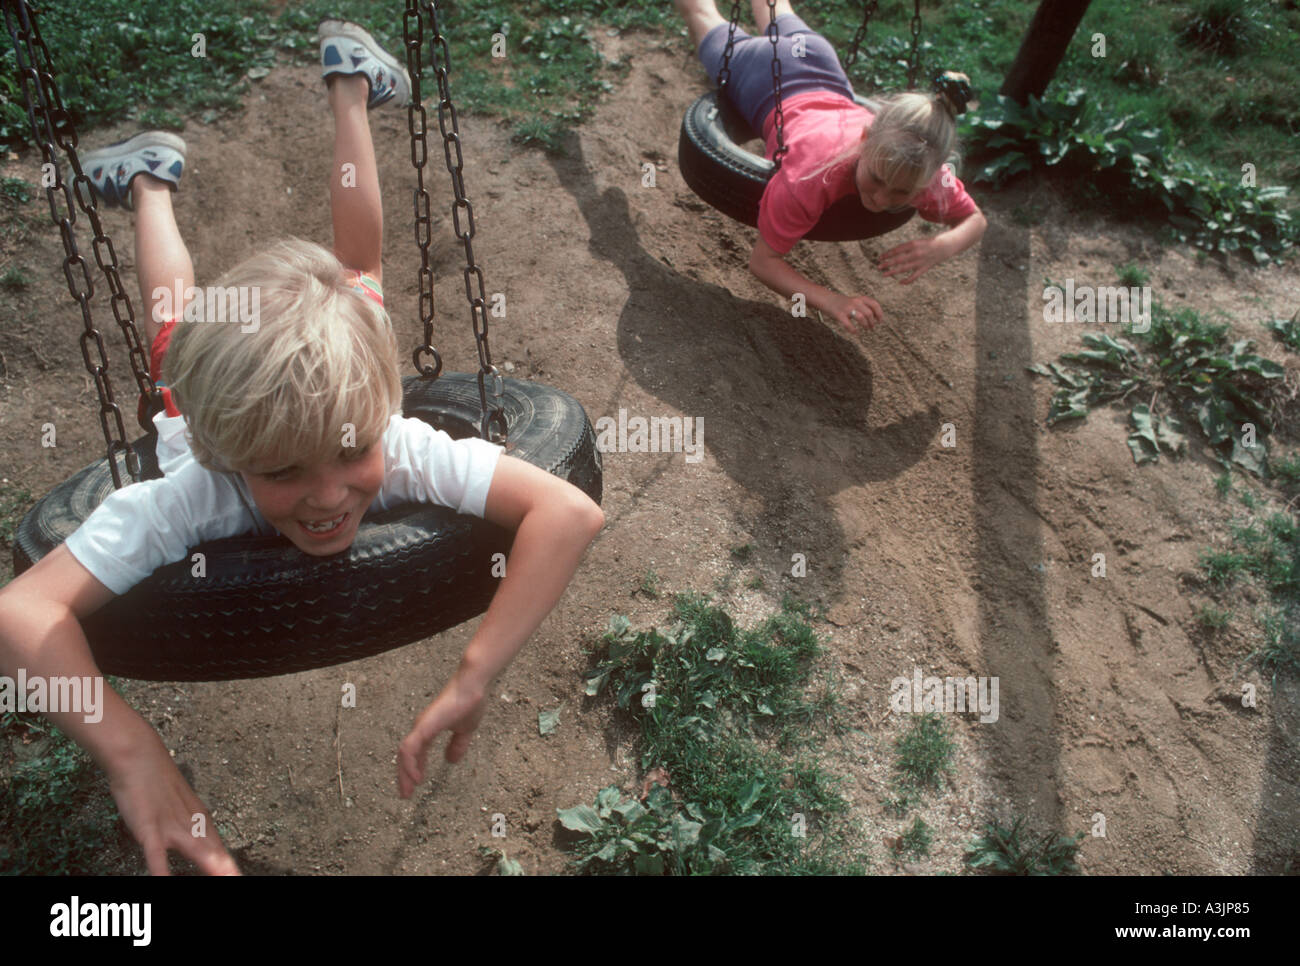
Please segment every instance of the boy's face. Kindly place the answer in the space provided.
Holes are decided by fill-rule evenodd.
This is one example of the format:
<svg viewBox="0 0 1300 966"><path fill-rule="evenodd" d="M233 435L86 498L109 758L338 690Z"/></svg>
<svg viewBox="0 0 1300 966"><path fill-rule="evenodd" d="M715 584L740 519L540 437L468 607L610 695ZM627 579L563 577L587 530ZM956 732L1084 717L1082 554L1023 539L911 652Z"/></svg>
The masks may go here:
<svg viewBox="0 0 1300 966"><path fill-rule="evenodd" d="M334 458L318 464L276 467L258 466L240 470L258 508L266 519L305 553L322 556L338 553L348 548L355 538L360 520L379 492L384 478L383 448L377 441L367 446L342 448Z"/></svg>

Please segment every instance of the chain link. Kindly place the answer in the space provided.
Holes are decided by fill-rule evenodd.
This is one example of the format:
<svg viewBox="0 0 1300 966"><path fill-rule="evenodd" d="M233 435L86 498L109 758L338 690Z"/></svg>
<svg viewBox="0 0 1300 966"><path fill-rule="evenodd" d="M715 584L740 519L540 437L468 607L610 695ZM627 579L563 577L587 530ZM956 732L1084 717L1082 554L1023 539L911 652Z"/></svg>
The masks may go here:
<svg viewBox="0 0 1300 966"><path fill-rule="evenodd" d="M914 0L914 14L910 22L912 42L909 58L907 86L909 90L915 90L920 66L920 56L919 51L922 23L920 13L920 0Z"/></svg>
<svg viewBox="0 0 1300 966"><path fill-rule="evenodd" d="M427 115L423 104L421 86L421 55L423 44L423 21L417 0L406 0L403 28L403 36L408 70L412 86L412 98L408 106L408 128L411 140L411 160L417 176L417 186L413 197L415 238L421 254L421 264L418 274L419 311L425 341L413 351L413 362L418 372L427 379L437 379L443 369L441 355L433 345L433 326L435 311L431 257L432 220L430 210L430 196L425 186L424 175L427 162ZM424 357L432 357L432 363L424 361Z"/></svg>
<svg viewBox="0 0 1300 966"><path fill-rule="evenodd" d="M878 10L878 0L870 0L864 4L864 16L862 22L855 31L845 63L846 70L855 63L865 39L870 20Z"/></svg>
<svg viewBox="0 0 1300 966"><path fill-rule="evenodd" d="M779 56L779 29L776 22L776 0L767 0L769 15L769 21L767 32L772 48L772 60L771 69L775 99L774 114L774 125L778 145L772 159L775 165L774 172L779 170L788 149L784 142L783 129L782 72Z"/></svg>
<svg viewBox="0 0 1300 966"><path fill-rule="evenodd" d="M728 37L723 56L723 61L717 77L717 86L721 92L730 81L731 75L729 64L734 48L736 33L738 29L741 5L740 0L734 0L730 16Z"/></svg>
<svg viewBox="0 0 1300 966"><path fill-rule="evenodd" d="M33 10L26 0L4 0L5 23L11 40L33 139L43 155L43 170L54 170L54 184L45 187L52 222L58 228L65 253L62 266L70 294L81 310L84 330L79 340L83 358L100 400L99 416L107 448L106 456L115 488L123 486L115 454L123 453L132 482L141 479L140 459L127 441L124 420L113 393L107 349L92 319L89 301L95 290L86 260L78 248L73 227L77 215L73 198L90 221L94 236L93 254L110 290L114 315L125 337L138 390L148 404L142 427L153 433L152 416L163 408L161 393L149 375L148 360L136 328L131 303L121 283L115 249L101 225L90 180L83 173L76 151L78 137L57 89L51 55L40 34ZM54 146L57 142L74 174L72 191L66 183ZM92 359L90 348L93 341L97 359Z"/></svg>
<svg viewBox="0 0 1300 966"><path fill-rule="evenodd" d="M436 0L425 0L424 7L431 25L430 62L438 87L438 116L446 163L454 196L452 211L454 233L463 243L466 265L463 274L479 361L478 385L482 414L480 433L486 439L503 445L507 440L507 422L504 412L504 387L502 374L491 362L487 305L483 273L475 259L472 242L475 232L474 209L465 192L463 151L457 113L450 94L448 79L450 56L448 44L442 31ZM418 91L421 62L417 43L415 51L408 46L408 64L413 64L412 75L414 90ZM430 288L429 317L426 330L426 349L432 338L432 297ZM488 404L488 383L490 379L492 404ZM408 12L413 1L408 0Z"/></svg>

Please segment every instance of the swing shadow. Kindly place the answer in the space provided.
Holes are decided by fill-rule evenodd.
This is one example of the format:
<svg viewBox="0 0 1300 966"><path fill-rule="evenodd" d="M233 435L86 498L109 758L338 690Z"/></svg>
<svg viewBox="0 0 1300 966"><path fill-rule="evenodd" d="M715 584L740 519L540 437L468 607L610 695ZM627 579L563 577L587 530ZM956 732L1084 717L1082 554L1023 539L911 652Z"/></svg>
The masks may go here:
<svg viewBox="0 0 1300 966"><path fill-rule="evenodd" d="M937 402L876 430L866 424L873 396L872 366L860 347L814 319L794 319L774 304L737 298L724 288L684 276L644 250L621 188L597 189L577 136L568 138L565 156L550 159L560 182L577 203L588 228L592 255L617 267L629 291L617 322L617 346L629 376L651 395L687 415L705 415L707 451L733 480L763 497L763 509L750 528L768 548L781 547L779 565L788 573L790 551L806 552L812 593L834 604L851 554L833 504L842 489L893 477L934 452L942 421ZM1006 674L1016 697L999 724L985 725L986 758L1000 793L1050 827L1060 828L1059 754L1054 685L1050 675L1052 645L1042 576L1023 565L1042 551L1035 488L1039 460L1035 438L1036 403L1028 382L1009 391L999 370L979 366L976 393L976 420L972 477L978 572L981 674ZM1023 229L981 249L976 297L976 358L993 348L1027 365L1033 359L1027 321L1008 344L1006 305L1024 304L1029 286L1026 274L1008 271L1003 257L1027 265L1029 236ZM622 382L606 404L616 414Z"/></svg>
<svg viewBox="0 0 1300 966"><path fill-rule="evenodd" d="M706 451L733 480L764 499L757 520L743 521L769 551L781 546L779 565L788 574L792 552L806 553L809 584L824 597L833 596L847 555L843 533L831 501L844 488L894 477L932 452L940 424L937 404L877 430L867 426L873 391L872 367L860 348L814 318L793 318L775 304L742 299L720 286L686 277L645 250L631 216L627 195L617 187L598 190L576 135L568 137L564 156L549 157L561 186L574 198L589 230L591 254L613 265L624 277L628 295L619 312L615 339L627 374L611 392L606 411L591 414L616 416L620 406L639 411L623 397L625 379L634 380L646 393L689 418L704 417ZM607 459L607 474L618 463Z"/></svg>

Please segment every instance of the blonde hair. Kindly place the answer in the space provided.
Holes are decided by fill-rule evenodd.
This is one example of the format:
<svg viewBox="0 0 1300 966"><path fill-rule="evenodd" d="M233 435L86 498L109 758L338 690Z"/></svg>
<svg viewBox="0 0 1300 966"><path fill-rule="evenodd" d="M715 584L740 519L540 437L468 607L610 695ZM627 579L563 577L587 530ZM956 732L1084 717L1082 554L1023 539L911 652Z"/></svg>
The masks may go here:
<svg viewBox="0 0 1300 966"><path fill-rule="evenodd" d="M353 426L358 449L378 440L392 415L400 411L402 395L396 340L387 314L377 302L349 287L341 261L321 246L299 239L285 239L236 266L224 275L216 287L251 293L258 317L252 326L226 322L178 320L164 360L164 379L187 422L192 450L200 464L223 473L258 465L274 468L325 461L338 455L348 423Z"/></svg>
<svg viewBox="0 0 1300 966"><path fill-rule="evenodd" d="M905 92L879 98L879 108L861 144L854 144L804 179L820 176L829 179L830 172L856 156L859 164L864 164L890 188L906 192L909 198L923 191L945 162L958 163L956 116L966 110L966 103L958 101L946 90L932 94ZM942 77L969 82L965 74L947 71Z"/></svg>

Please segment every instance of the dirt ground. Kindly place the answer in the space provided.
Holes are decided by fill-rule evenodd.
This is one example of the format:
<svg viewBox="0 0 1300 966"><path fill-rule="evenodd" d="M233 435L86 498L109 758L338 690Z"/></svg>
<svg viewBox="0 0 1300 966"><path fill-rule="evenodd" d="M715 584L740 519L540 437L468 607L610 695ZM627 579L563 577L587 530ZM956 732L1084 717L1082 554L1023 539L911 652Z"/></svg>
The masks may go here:
<svg viewBox="0 0 1300 966"><path fill-rule="evenodd" d="M479 219L475 246L491 292L506 293L508 315L491 326L496 361L573 394L590 414L703 417L705 455L606 453L605 527L566 597L495 687L490 710L463 764L437 762L414 800L396 797L396 744L457 663L473 625L364 661L283 678L193 685L129 683L127 697L158 727L247 873L486 873L478 846L500 847L533 875L565 872L554 809L588 801L611 781L630 791L640 780L632 733L615 723L610 703L582 698L583 653L618 612L640 626L666 620L669 603L637 591L651 569L667 591L711 591L746 624L771 613L787 590L826 606L829 668L840 675L852 729L832 752L880 872L961 871L963 847L985 818L1028 811L1039 827L1091 832L1079 857L1087 874L1272 873L1300 857L1300 695L1294 681L1270 681L1244 662L1255 642L1241 628L1207 636L1193 616L1207 598L1196 561L1202 547L1226 534L1234 505L1215 496L1216 465L1202 455L1136 468L1124 442L1126 413L1106 409L1069 428L1044 428L1051 386L1024 371L1078 345L1083 327L1042 322L1042 279L1114 285L1114 266L1133 260L1150 269L1155 299L1230 314L1241 337L1261 338L1260 319L1293 314L1300 299L1297 268L1253 271L1158 247L1152 231L1074 214L1045 186L974 195L991 222L982 244L905 287L878 275L874 256L926 230L918 219L890 237L857 244L800 244L793 262L816 282L877 297L887 322L859 341L816 319L797 319L744 268L754 233L702 205L681 182L674 159L681 115L706 80L691 56L644 33L600 37L608 57L629 64L628 77L556 157L516 146L493 120L463 117L468 191ZM329 242L330 122L316 69L282 66L254 86L243 116L185 128L190 157L176 209L202 286L271 238L289 234ZM23 292L0 294L0 447L4 476L40 494L103 451L76 337L81 323L61 278L57 233L46 223L2 257L34 280ZM937 830L932 858L906 867L881 842L903 824L885 811L894 739L907 722L889 710L890 681L919 667L924 674L999 677L1001 714L996 724L951 715L959 746L954 786L919 812ZM403 346L419 342L406 112L391 107L371 117L385 194L387 303ZM452 370L476 368L440 152L433 146L441 349ZM135 293L129 214L111 211L106 221ZM557 732L540 737L536 714L564 703ZM37 180L36 157L8 161L2 173ZM1295 368L1295 358L1263 338L1260 351ZM42 423L56 423L58 446L39 446ZM357 685L357 707L340 709L342 684ZM1257 685L1258 708L1241 707L1242 684ZM92 132L92 145L131 133L125 127ZM121 348L114 354L119 392L129 384ZM791 577L792 554L806 554L807 576ZM491 837L493 814L505 815L507 837ZM143 871L138 853L125 851L123 871ZM1095 553L1106 554L1107 577L1092 577ZM655 186L643 186L644 162L655 164ZM730 551L747 543L754 554L739 564ZM101 290L97 318L112 322Z"/></svg>

